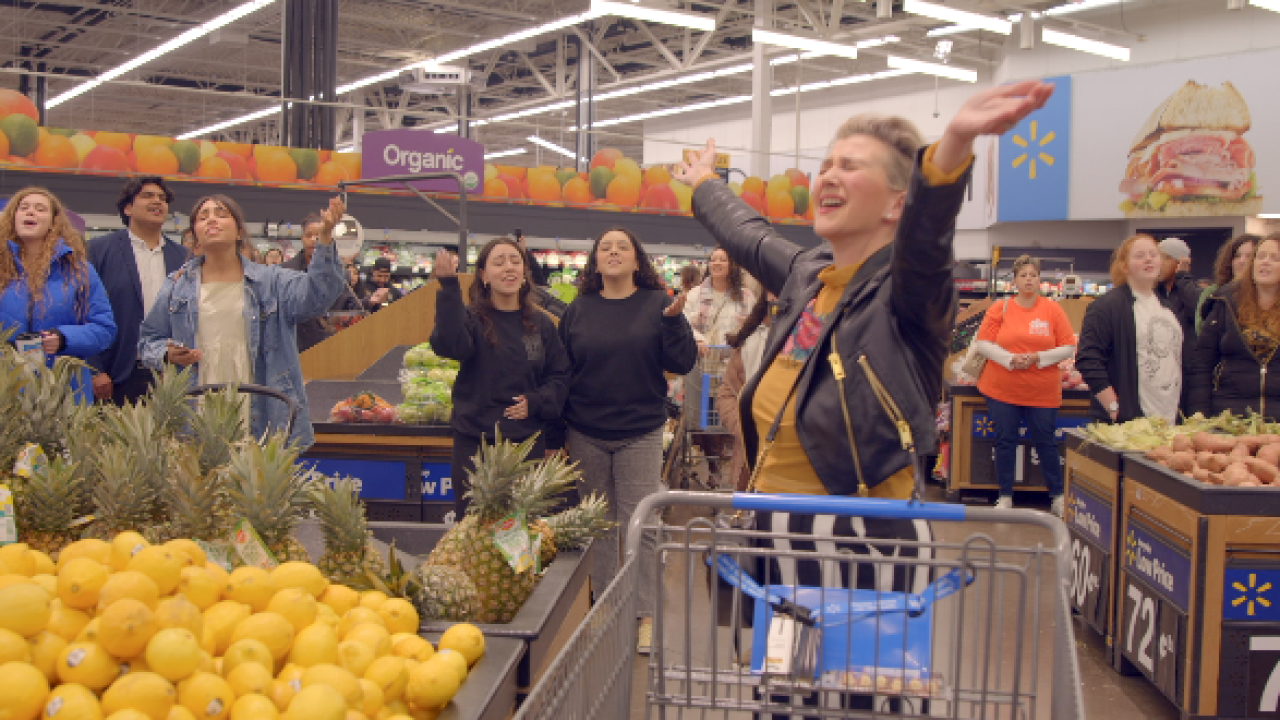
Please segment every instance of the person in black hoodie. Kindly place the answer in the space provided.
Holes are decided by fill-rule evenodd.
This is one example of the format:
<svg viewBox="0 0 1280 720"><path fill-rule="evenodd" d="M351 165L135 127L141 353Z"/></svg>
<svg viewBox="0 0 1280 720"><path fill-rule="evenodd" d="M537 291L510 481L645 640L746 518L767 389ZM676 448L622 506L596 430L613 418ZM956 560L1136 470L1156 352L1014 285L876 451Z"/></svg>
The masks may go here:
<svg viewBox="0 0 1280 720"><path fill-rule="evenodd" d="M609 501L609 520L617 523L596 549L592 573L594 587L607 587L618 570L620 554L618 528L626 528L637 505L646 496L659 491L662 468L662 431L667 419L665 403L667 384L664 373L687 374L694 368L699 352L690 326L683 314L685 295L670 299L636 235L625 228L610 229L596 239L578 283L579 294L561 318L560 332L573 367L564 415L567 426L566 450L583 472L580 493L601 492ZM640 550L641 568L638 614L646 618L655 610L656 590L652 581L656 551L652 534L645 533L646 548ZM652 626L646 620L641 629L641 646Z"/></svg>
<svg viewBox="0 0 1280 720"><path fill-rule="evenodd" d="M1270 236L1258 243L1249 269L1239 274L1235 281L1218 289L1206 303L1206 316L1187 373L1188 395L1188 413L1201 412L1210 416L1229 410L1238 416L1255 412L1269 418L1280 417L1280 319L1280 234Z"/></svg>
<svg viewBox="0 0 1280 720"><path fill-rule="evenodd" d="M482 442L493 442L496 426L505 439L521 442L544 430L560 416L567 390L569 361L552 319L533 305L529 269L517 242L501 236L488 242L479 253L467 305L463 303L457 272L458 259L446 250L438 251L433 271L441 286L436 301L436 319L430 342L435 353L461 363L452 394L454 406L451 424L453 431L452 477L457 521L463 519L469 502L463 497L468 489L468 476L474 468L474 457ZM541 433L529 457L538 458L544 454L545 438Z"/></svg>
<svg viewBox="0 0 1280 720"><path fill-rule="evenodd" d="M1156 292L1162 262L1160 250L1152 236L1140 234L1127 238L1113 254L1110 272L1114 287L1087 308L1078 344L1076 366L1093 394L1091 408L1094 417L1104 422L1122 422L1141 417L1160 417L1175 423L1183 403L1183 362L1189 360L1195 337L1189 318L1178 316L1168 299Z"/></svg>

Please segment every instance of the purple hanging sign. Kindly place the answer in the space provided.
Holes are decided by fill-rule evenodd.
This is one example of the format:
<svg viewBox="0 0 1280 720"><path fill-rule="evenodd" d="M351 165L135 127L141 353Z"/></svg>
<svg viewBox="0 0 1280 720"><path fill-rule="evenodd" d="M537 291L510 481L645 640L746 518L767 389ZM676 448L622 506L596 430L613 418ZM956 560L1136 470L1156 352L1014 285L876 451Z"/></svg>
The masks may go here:
<svg viewBox="0 0 1280 720"><path fill-rule="evenodd" d="M445 171L457 172L462 176L468 192L479 192L484 172L484 145L452 134L438 133L428 130L394 129L369 132L363 135L361 148L363 159L362 174L367 180L390 176ZM425 191L458 193L457 183L450 179L415 182L413 186Z"/></svg>

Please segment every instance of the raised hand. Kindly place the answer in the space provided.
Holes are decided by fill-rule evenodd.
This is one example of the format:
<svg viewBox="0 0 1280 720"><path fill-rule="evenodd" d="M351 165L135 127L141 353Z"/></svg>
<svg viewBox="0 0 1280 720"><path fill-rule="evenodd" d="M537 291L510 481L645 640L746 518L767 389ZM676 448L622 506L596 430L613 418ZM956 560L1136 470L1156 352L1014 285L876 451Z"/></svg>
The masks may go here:
<svg viewBox="0 0 1280 720"><path fill-rule="evenodd" d="M675 300L664 310L663 314L667 317L675 317L683 312L687 297L687 293L683 292L676 296Z"/></svg>
<svg viewBox="0 0 1280 720"><path fill-rule="evenodd" d="M1053 92L1053 85L1036 79L990 88L972 95L951 120L933 155L933 164L944 173L951 173L964 164L972 154L974 138L984 134L1002 134L1015 126L1022 119L1045 104Z"/></svg>
<svg viewBox="0 0 1280 720"><path fill-rule="evenodd" d="M437 278L451 278L456 277L458 266L458 258L445 249L439 249L436 255L433 266L433 272Z"/></svg>
<svg viewBox="0 0 1280 720"><path fill-rule="evenodd" d="M329 244L333 242L332 231L341 220L345 213L345 203L339 198L335 197L330 199L328 207L320 212L322 229L318 241L324 244Z"/></svg>
<svg viewBox="0 0 1280 720"><path fill-rule="evenodd" d="M715 174L714 165L716 153L714 139L708 139L705 150L697 154L693 163L682 162L677 165L673 177L684 184L692 186L701 179L706 176Z"/></svg>

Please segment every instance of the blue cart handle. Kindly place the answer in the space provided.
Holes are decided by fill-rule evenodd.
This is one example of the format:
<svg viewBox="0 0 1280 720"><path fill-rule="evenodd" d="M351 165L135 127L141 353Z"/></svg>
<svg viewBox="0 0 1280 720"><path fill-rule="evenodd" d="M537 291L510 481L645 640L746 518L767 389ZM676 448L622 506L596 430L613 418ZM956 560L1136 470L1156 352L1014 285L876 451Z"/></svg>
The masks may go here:
<svg viewBox="0 0 1280 720"><path fill-rule="evenodd" d="M906 500L838 496L825 496L796 494L734 493L732 504L734 509L761 512L777 512L836 515L841 516L950 521L964 521L966 517L966 506L958 504L913 502Z"/></svg>

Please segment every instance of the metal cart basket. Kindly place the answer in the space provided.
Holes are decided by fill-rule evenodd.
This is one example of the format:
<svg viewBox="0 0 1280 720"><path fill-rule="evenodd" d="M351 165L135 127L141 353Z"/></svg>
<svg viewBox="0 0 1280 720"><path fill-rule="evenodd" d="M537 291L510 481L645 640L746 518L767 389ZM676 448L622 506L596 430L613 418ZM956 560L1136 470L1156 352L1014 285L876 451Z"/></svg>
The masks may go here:
<svg viewBox="0 0 1280 720"><path fill-rule="evenodd" d="M928 717L1065 720L1083 717L1080 681L1067 590L1070 585L1070 552L1065 525L1046 513L866 498L671 492L650 496L638 507L627 536L627 562L518 711L516 719L736 718L835 718ZM895 521L926 529L911 540L841 535L837 537L753 529L753 517L761 527L786 527L798 516L812 517L812 527L831 528L836 521L858 529ZM635 669L637 587L666 580L654 619L654 645L644 673ZM658 533L657 577L642 577L637 551L643 533ZM682 526L641 523L662 510L688 515L688 507L709 508L720 515L714 520L701 513ZM645 688L645 703L631 703L633 685ZM822 578L817 586L805 586L798 578L815 576ZM870 573L870 587L848 591L849 577L861 588Z"/></svg>

